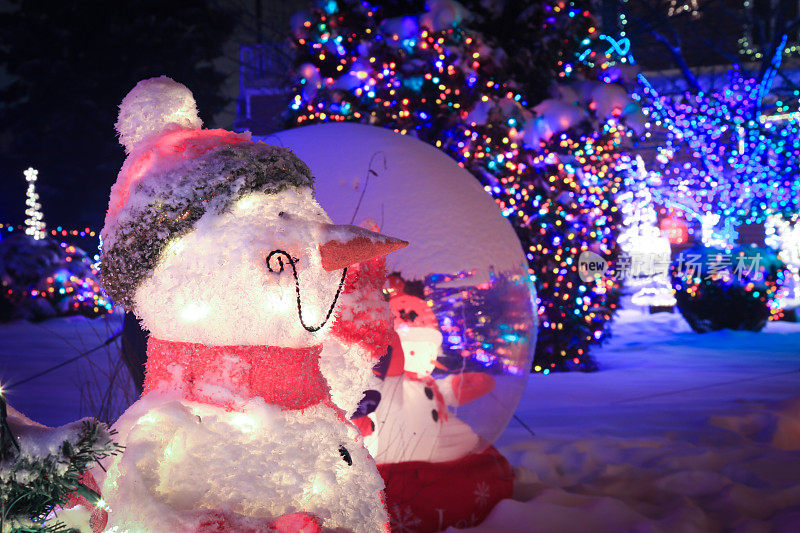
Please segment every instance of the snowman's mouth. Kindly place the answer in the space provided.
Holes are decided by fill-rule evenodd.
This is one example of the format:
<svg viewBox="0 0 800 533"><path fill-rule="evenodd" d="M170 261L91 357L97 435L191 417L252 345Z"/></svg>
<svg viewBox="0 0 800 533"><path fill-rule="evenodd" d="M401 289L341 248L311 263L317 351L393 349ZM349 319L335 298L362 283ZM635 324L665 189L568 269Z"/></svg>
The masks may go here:
<svg viewBox="0 0 800 533"><path fill-rule="evenodd" d="M301 292L296 265L297 260L284 250L277 249L270 252L266 259L266 265L270 272L277 273L282 273L287 262L291 267L295 283L297 308L298 316L300 323L305 330L312 333L318 331L324 327L332 315L343 287L347 272L347 268L343 269L342 275L332 302L324 319L318 326L310 326L306 324L303 315Z"/></svg>

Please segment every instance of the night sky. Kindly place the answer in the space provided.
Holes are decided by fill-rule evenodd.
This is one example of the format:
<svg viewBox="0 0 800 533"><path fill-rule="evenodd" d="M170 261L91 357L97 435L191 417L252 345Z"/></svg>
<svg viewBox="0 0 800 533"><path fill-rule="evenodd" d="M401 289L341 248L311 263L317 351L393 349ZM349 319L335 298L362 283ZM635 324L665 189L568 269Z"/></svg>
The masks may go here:
<svg viewBox="0 0 800 533"><path fill-rule="evenodd" d="M72 2L0 0L0 123L0 223L23 224L26 183L22 171L32 165L39 170L38 191L48 227L101 229L110 188L124 159L124 151L117 142L114 128L119 102L140 79L165 74L192 88L205 126L230 128L233 123L238 85L238 44L255 41L257 33L254 0L200 1L185 0L165 2L157 0L111 3L95 0ZM303 2L263 2L260 36L265 39L282 41L288 28L288 17Z"/></svg>

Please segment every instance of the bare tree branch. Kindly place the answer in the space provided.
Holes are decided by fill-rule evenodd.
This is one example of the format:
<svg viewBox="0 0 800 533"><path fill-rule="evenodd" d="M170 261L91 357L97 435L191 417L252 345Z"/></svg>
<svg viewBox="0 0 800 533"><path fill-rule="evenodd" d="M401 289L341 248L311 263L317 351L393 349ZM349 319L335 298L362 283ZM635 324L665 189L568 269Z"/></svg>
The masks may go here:
<svg viewBox="0 0 800 533"><path fill-rule="evenodd" d="M679 69L690 88L695 91L700 91L699 83L684 57L679 36L663 11L663 5L643 1L638 4L646 10L647 18L638 17L634 19L636 23L641 25L645 32L649 33L655 41L663 45L669 54L674 65ZM664 34L660 29L663 28ZM665 33L669 34L668 38Z"/></svg>

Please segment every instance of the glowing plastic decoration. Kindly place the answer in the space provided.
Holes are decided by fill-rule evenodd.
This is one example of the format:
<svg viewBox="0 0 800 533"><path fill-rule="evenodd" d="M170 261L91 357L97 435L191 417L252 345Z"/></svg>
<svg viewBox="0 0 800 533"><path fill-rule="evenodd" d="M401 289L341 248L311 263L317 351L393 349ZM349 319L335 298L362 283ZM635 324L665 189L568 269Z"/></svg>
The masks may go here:
<svg viewBox="0 0 800 533"><path fill-rule="evenodd" d="M389 358L378 373L383 377L376 408L359 422L367 444L387 482L387 501L410 505L426 524L439 524L435 506L445 510L444 524L454 523L454 501L474 507L472 493L479 482L488 483L490 503L508 492L510 470L494 467L507 464L490 445L506 427L529 376L537 332L533 290L526 271L526 259L513 229L477 181L442 152L416 139L381 128L346 123L307 126L267 136L265 142L289 147L308 164L317 179L317 198L335 222L349 223L371 218L386 233L402 234L412 244L387 258L387 270L392 273L385 291L393 312L397 336ZM452 483L469 472L479 477Z"/></svg>
<svg viewBox="0 0 800 533"><path fill-rule="evenodd" d="M671 262L671 250L669 240L657 226L657 216L648 182L649 174L641 157L637 156L635 160L627 165L628 175L625 192L617 197L623 215L622 226L618 241L624 253L623 258L625 270L616 274L624 277L625 286L637 290L630 298L634 305L670 306L675 303L667 273Z"/></svg>
<svg viewBox="0 0 800 533"><path fill-rule="evenodd" d="M800 214L791 220L787 220L777 216L772 216L768 218L765 225L766 241L767 245L778 251L778 258L786 264L790 274L786 280L783 291L779 293L780 302L779 308L795 308L800 307Z"/></svg>
<svg viewBox="0 0 800 533"><path fill-rule="evenodd" d="M721 216L717 213L707 213L700 216L701 228L701 241L705 246L729 250L733 248L739 235L734 226L736 221L732 218L725 218L720 225Z"/></svg>
<svg viewBox="0 0 800 533"><path fill-rule="evenodd" d="M532 345L536 335L536 321L531 308L531 290L523 267L525 258L510 225L499 214L496 206L471 176L441 152L417 140L379 128L350 124L307 126L267 136L263 141L288 147L307 163L316 177L317 199L336 222L357 222L368 219L376 221L382 232L406 235L411 245L387 258L387 270L400 276L406 286L400 289L389 288L391 306L400 320L396 329L403 344L408 371L439 377L468 370L486 371L510 382L502 388L509 398L518 397L528 376ZM481 417L493 427L479 430L481 435L489 444L500 434L511 413L506 405L504 415L488 413L484 404ZM438 365L426 363L433 349ZM408 302L431 308L426 313ZM407 318L408 312L416 315L414 320Z"/></svg>
<svg viewBox="0 0 800 533"><path fill-rule="evenodd" d="M686 222L677 218L670 216L661 219L660 226L663 234L666 234L669 240L670 244L679 245L688 243L689 234L689 230Z"/></svg>

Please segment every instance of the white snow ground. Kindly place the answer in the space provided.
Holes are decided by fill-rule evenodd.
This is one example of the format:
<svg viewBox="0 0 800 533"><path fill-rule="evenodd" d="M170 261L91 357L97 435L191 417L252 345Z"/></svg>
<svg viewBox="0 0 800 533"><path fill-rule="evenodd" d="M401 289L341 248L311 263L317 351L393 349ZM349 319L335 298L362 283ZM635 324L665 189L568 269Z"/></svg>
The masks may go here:
<svg viewBox="0 0 800 533"><path fill-rule="evenodd" d="M453 531L485 532L620 532L679 531L800 532L800 324L770 322L762 333L723 331L705 334L694 334L678 314L644 315L637 311L623 311L613 326L614 337L594 353L602 369L591 374L532 375L515 417L496 445L517 471L514 499L502 501L480 527ZM519 423L529 426L535 437Z"/></svg>
<svg viewBox="0 0 800 533"><path fill-rule="evenodd" d="M514 499L501 502L482 526L452 532L621 532L680 531L800 532L800 324L770 323L762 333L722 331L700 335L692 332L678 314L643 315L637 311L622 311L613 328L614 338L593 352L601 367L600 372L532 375L515 417L497 444L518 472ZM36 324L21 321L0 325L0 382L10 384L75 356L79 350L98 345L119 323L73 317ZM104 391L104 376L116 372L107 350L101 350L9 391L9 403L41 423L59 425L94 412L98 402L90 398ZM130 387L127 374L116 369L122 387Z"/></svg>
<svg viewBox="0 0 800 533"><path fill-rule="evenodd" d="M0 385L4 389L8 403L32 419L48 426L59 426L86 416L95 416L105 421L113 421L134 399L135 390L129 373L119 357L119 338L105 346L100 346L122 327L122 313L91 319L77 316L54 319L36 323L20 320L0 325Z"/></svg>

